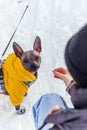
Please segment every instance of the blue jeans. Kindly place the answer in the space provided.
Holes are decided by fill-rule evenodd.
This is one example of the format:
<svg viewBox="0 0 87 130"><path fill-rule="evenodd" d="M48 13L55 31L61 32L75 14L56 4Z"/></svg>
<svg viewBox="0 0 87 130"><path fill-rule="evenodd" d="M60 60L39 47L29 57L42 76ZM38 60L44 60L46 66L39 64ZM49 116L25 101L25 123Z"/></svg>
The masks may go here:
<svg viewBox="0 0 87 130"><path fill-rule="evenodd" d="M35 123L36 130L38 130L38 129L43 123L48 114L48 112L53 106L57 105L61 108L65 109L68 108L67 104L66 103L62 97L55 93L48 93L42 96L41 97L34 105L32 109L33 110L33 114ZM49 123L48 125L45 125L47 126L42 129L44 130L48 130L50 127Z"/></svg>

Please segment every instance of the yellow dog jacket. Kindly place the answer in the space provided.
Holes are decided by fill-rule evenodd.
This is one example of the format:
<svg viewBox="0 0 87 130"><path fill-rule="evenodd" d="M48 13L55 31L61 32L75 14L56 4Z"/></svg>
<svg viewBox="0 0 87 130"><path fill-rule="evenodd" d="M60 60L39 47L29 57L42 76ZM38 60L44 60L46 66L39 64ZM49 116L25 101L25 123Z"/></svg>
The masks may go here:
<svg viewBox="0 0 87 130"><path fill-rule="evenodd" d="M11 53L6 59L4 64L2 66L3 75L4 79L5 87L10 96L10 99L13 105L15 106L21 104L21 103L23 100L25 94L28 90L28 86L24 83L27 82L31 82L35 80L36 80L36 76L24 68L22 64L20 59L14 54L16 53Z"/></svg>

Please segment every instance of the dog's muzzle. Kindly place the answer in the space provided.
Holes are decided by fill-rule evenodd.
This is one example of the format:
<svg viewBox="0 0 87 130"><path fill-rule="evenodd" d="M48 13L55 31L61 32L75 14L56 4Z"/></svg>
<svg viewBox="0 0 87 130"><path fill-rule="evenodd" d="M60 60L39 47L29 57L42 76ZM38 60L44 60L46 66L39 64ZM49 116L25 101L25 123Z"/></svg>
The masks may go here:
<svg viewBox="0 0 87 130"><path fill-rule="evenodd" d="M36 72L39 68L39 66L37 66L34 64L32 64L30 68L31 73L32 72Z"/></svg>

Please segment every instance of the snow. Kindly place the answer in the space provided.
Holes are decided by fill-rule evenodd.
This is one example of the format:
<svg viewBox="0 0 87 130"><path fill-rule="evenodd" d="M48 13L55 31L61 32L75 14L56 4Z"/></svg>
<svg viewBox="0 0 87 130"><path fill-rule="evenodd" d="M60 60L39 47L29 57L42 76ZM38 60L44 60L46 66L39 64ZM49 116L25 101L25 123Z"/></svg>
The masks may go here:
<svg viewBox="0 0 87 130"><path fill-rule="evenodd" d="M22 105L27 108L26 109L26 113L23 115L16 115L14 107L11 104L8 96L2 95L0 95L0 130L35 130L33 117L32 112L32 107L33 105L43 94L48 93L55 92L59 94L64 97L65 101L67 102L70 107L72 107L71 100L70 102L70 97L65 90L66 89L65 85L61 80L55 79L54 79L53 75L52 70L57 67L64 66L66 67L64 59L64 50L67 42L72 35L80 29L80 27L87 23L87 8L86 4L87 2L84 0L0 0L0 53L0 57L11 37L28 3L29 7L22 21L19 26L17 31L4 57L5 58L9 53L13 51L12 46L13 41L14 41L18 42L25 51L28 50L32 49L33 47L34 38L38 35L41 37L42 45L42 50L41 54L42 60L41 66L38 73L38 78L36 82L30 88L28 92L28 96L25 99Z"/></svg>

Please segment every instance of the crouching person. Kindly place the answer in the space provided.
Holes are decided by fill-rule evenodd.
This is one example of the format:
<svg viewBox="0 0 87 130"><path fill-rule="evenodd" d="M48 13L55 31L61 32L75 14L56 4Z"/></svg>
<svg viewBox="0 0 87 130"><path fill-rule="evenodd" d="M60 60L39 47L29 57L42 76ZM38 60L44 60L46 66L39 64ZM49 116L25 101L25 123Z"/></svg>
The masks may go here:
<svg viewBox="0 0 87 130"><path fill-rule="evenodd" d="M42 96L37 103L33 106L33 110L35 122L36 130L86 130L87 128L87 25L85 25L81 30L76 33L68 42L65 49L65 60L68 70L64 68L63 67L54 69L53 73L54 75L54 77L58 78L64 81L67 87L67 91L71 96L71 100L74 106L74 108L68 108L63 98L56 94L53 94L54 96L51 94L47 94Z"/></svg>

